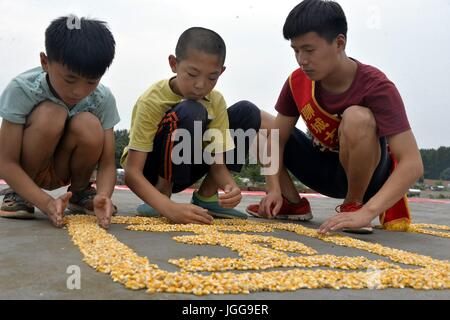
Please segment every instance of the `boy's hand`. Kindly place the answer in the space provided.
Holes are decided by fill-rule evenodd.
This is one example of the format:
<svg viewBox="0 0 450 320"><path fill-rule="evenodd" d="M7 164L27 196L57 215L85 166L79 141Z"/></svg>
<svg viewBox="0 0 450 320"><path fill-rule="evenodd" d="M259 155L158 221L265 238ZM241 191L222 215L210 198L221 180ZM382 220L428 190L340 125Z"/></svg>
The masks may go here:
<svg viewBox="0 0 450 320"><path fill-rule="evenodd" d="M318 231L321 234L327 234L327 233L340 230L344 228L360 228L369 225L374 218L373 214L363 207L359 210L354 212L348 213L341 213L330 218L325 221L320 227Z"/></svg>
<svg viewBox="0 0 450 320"><path fill-rule="evenodd" d="M98 223L102 228L107 229L109 228L113 211L114 210L113 205L113 204L110 198L104 195L101 195L97 194L94 198L93 202L94 208L94 212L97 218Z"/></svg>
<svg viewBox="0 0 450 320"><path fill-rule="evenodd" d="M55 227L62 228L64 224L64 212L67 207L70 197L71 199L72 193L68 192L55 199L51 199L48 203L46 209L47 210L42 210L49 218L52 223Z"/></svg>
<svg viewBox="0 0 450 320"><path fill-rule="evenodd" d="M278 213L282 205L283 201L282 195L279 193L268 193L266 196L261 199L258 214L262 217L270 218L274 218Z"/></svg>
<svg viewBox="0 0 450 320"><path fill-rule="evenodd" d="M168 218L171 222L181 224L206 224L210 225L213 221L213 217L209 215L207 210L192 204L180 204L174 203L164 212L162 212L164 216Z"/></svg>
<svg viewBox="0 0 450 320"><path fill-rule="evenodd" d="M224 208L235 208L240 202L242 198L241 191L236 185L235 186L229 184L225 186L224 190L224 194L219 194L219 205Z"/></svg>

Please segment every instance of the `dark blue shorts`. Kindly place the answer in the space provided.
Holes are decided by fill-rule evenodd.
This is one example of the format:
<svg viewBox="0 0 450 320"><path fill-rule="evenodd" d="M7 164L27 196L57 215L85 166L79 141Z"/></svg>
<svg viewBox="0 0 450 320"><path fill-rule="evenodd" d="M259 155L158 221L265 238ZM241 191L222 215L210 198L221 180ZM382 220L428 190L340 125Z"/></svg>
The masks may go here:
<svg viewBox="0 0 450 320"><path fill-rule="evenodd" d="M177 193L189 187L209 172L210 167L207 163L195 164L192 158L190 164L177 164L173 163L170 152L179 142L171 142L171 136L175 129L182 128L187 130L194 138L194 121L199 121L202 125L202 134L206 129L209 121L207 112L203 105L195 101L187 100L175 106L168 111L160 124L156 136L155 134L153 151L148 154L144 168L144 175L148 181L154 185L156 184L159 176L173 183L172 193ZM253 104L247 101L241 101L228 108L229 128L234 130L241 129L245 131L251 129L258 133L261 123L261 114L259 109ZM226 164L230 171L239 172L244 164L235 162L232 164ZM227 152L226 158L232 157L237 161L236 149ZM251 141L253 137L249 137L245 144L245 154L248 154ZM192 149L191 154L193 158L195 153L200 151ZM237 142L235 138L235 144L237 147Z"/></svg>

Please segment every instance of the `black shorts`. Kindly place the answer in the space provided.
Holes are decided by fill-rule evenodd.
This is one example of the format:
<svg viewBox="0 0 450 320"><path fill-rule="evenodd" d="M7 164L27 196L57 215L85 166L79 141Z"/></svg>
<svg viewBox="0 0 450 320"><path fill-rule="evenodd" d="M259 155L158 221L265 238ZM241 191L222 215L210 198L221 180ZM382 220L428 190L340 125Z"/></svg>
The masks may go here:
<svg viewBox="0 0 450 320"><path fill-rule="evenodd" d="M177 193L189 187L208 173L210 166L204 162L196 165L193 158L189 165L184 163L178 164L173 163L170 150L176 146L178 142L171 142L171 136L176 128L181 128L186 129L194 137L194 121L200 121L202 124L202 134L209 123L207 112L203 105L195 101L187 100L175 106L168 111L159 126L157 134L155 135L153 151L148 154L143 173L147 180L154 185L156 184L159 176L173 183L172 192ZM241 129L245 131L251 129L258 133L261 123L261 114L259 109L253 104L247 101L241 101L228 108L229 128L234 130ZM244 164L232 160L233 164L226 164L230 171L239 172ZM236 148L227 152L225 159L237 159ZM250 137L246 140L245 147L245 154L248 154L251 141L254 137ZM192 149L191 155L194 157L194 153L200 151ZM235 146L237 146L237 139L235 138Z"/></svg>
<svg viewBox="0 0 450 320"><path fill-rule="evenodd" d="M284 163L287 169L298 179L305 185L319 193L334 198L345 198L347 193L348 185L346 173L339 160L339 153L328 151L321 151L305 133L296 128L285 146L284 157ZM376 194L381 188L389 177L392 163L387 147L387 143L385 138L380 138L381 158L372 178L364 197L364 202L366 202Z"/></svg>

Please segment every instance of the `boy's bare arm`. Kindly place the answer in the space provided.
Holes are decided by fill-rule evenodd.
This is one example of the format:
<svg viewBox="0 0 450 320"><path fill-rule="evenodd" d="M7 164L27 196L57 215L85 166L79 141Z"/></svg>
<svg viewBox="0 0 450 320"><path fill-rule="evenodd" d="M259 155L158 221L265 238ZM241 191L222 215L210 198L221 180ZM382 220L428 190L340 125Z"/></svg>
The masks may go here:
<svg viewBox="0 0 450 320"><path fill-rule="evenodd" d="M372 197L365 206L354 214L350 215L337 215L329 219L322 224L319 230L320 233L326 233L344 228L357 228L365 226L383 212L390 208L400 199L405 195L409 187L415 183L423 174L423 165L419 150L414 136L411 130L392 136L387 139L391 150L398 162L398 165L379 192Z"/></svg>
<svg viewBox="0 0 450 320"><path fill-rule="evenodd" d="M115 145L113 128L104 131L104 142L98 168L97 179L97 194L94 199L94 211L100 226L106 229L109 227L114 209L111 197L114 190L116 179L115 154Z"/></svg>
<svg viewBox="0 0 450 320"><path fill-rule="evenodd" d="M45 192L41 190L22 168L20 161L23 138L23 134L24 126L19 124L15 124L3 119L0 131L0 177L6 180L10 187L17 192L27 200L35 205L44 212L48 212L48 204L54 199Z"/></svg>
<svg viewBox="0 0 450 320"><path fill-rule="evenodd" d="M279 150L278 154L272 154L272 139L269 137L267 146L272 159L278 156L278 170L276 174L266 176L267 190L267 195L260 200L259 214L266 217L274 217L279 211L282 205L282 194L280 184L280 171L284 165L284 152L285 146L298 120L298 117L290 117L282 115L279 112L274 122L274 127L271 131L271 135L274 129L279 131L279 141L275 142L279 144Z"/></svg>
<svg viewBox="0 0 450 320"><path fill-rule="evenodd" d="M97 194L106 196L106 197L110 198L114 190L116 179L115 154L115 146L114 133L113 128L104 131L104 143L102 153L99 162L97 177Z"/></svg>
<svg viewBox="0 0 450 320"><path fill-rule="evenodd" d="M220 189L221 189L225 192L219 195L219 205L225 208L234 208L241 202L242 198L241 190L236 183L229 170L225 164L216 163L211 165L209 173ZM216 159L218 159L217 157L221 157L223 160L223 154L218 155L216 154Z"/></svg>
<svg viewBox="0 0 450 320"><path fill-rule="evenodd" d="M132 150L129 149L125 168L125 179L126 183L134 193L146 203L150 204L157 212L162 212L164 208L168 206L171 201L169 198L161 193L144 177L143 172L148 153Z"/></svg>
<svg viewBox="0 0 450 320"><path fill-rule="evenodd" d="M220 153L222 154L216 154L215 157L215 163L212 164L210 168L209 173L220 189L224 189L227 185L229 185L233 187L237 187L237 185L229 170L223 162L224 162L224 154Z"/></svg>
<svg viewBox="0 0 450 320"><path fill-rule="evenodd" d="M279 129L279 154L270 156L274 157L278 156L279 162L279 169L277 175L266 176L267 185L267 189L268 193L281 193L279 178L280 169L284 166L284 152L285 146L289 138L292 133L299 118L297 117L290 117L282 115L278 113L278 114L275 120L274 130ZM272 150L271 142L272 142L269 136L268 143L268 150Z"/></svg>
<svg viewBox="0 0 450 320"><path fill-rule="evenodd" d="M414 136L411 130L389 137L388 142L390 149L398 162L398 165L379 192L365 205L371 213L372 212L374 217L390 208L400 199L406 194L408 190L419 178L423 176L423 165L421 156Z"/></svg>

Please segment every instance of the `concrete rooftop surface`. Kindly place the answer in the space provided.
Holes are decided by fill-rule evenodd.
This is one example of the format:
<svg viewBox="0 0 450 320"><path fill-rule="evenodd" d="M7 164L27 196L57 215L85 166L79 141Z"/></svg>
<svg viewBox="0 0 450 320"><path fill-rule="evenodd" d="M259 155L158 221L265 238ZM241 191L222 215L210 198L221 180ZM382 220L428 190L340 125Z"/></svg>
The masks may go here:
<svg viewBox="0 0 450 320"><path fill-rule="evenodd" d="M0 219L0 299L137 299L214 300L218 299L235 300L286 300L377 299L400 300L423 299L450 299L450 290L415 290L410 288L398 289L313 289L300 289L288 292L279 292L259 291L248 294L204 295L165 293L148 293L144 290L130 290L120 283L113 282L109 274L98 272L83 261L83 256L79 249L72 241L67 229L55 229L43 214L38 211L34 220L22 220ZM156 264L160 269L170 272L180 271L179 266L169 263L170 259L191 258L202 256L222 258L228 257L239 258L237 253L225 247L206 245L190 245L177 242L172 237L193 234L188 232L140 232L127 230L126 225L113 224L108 231L124 244L131 248L140 256L148 258L151 264ZM450 239L426 234L393 232L376 229L372 235L341 234L370 243L376 243L389 248L399 249L441 260L450 260ZM388 258L357 249L345 247L285 231L276 230L271 233L253 233L299 242L316 250L320 254L327 254L339 256L362 256L375 260L380 260L392 263ZM410 202L414 223L423 223L450 226L450 202ZM334 213L334 208L342 202L335 199L310 197L314 218L311 222L289 222L310 228L317 229L323 221ZM135 207L142 202L129 190L116 190L113 196L113 202L119 207L119 216L134 216ZM67 283L70 276L70 266L78 266L80 271L80 289L69 289ZM245 195L238 209L244 211L248 204L258 202L261 196ZM190 193L180 193L171 198L177 202L189 202L191 197ZM296 268L278 268L263 271L281 271L291 270ZM54 195L62 194L66 189L61 189L51 192ZM260 219L249 219L261 222L265 221ZM7 187L3 185L0 190ZM324 268L311 268L315 270Z"/></svg>

